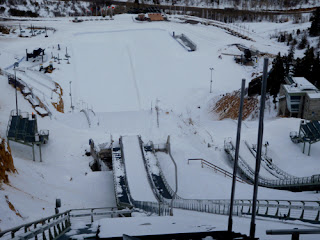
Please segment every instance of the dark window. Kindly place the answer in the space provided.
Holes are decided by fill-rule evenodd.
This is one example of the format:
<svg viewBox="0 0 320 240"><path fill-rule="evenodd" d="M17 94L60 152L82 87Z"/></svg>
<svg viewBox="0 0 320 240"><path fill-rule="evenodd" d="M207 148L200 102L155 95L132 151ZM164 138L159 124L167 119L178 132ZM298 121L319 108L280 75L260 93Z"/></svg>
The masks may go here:
<svg viewBox="0 0 320 240"><path fill-rule="evenodd" d="M290 96L290 99L296 101L300 101L301 97L302 96Z"/></svg>
<svg viewBox="0 0 320 240"><path fill-rule="evenodd" d="M300 110L299 109L299 104L291 104L291 110L296 111Z"/></svg>

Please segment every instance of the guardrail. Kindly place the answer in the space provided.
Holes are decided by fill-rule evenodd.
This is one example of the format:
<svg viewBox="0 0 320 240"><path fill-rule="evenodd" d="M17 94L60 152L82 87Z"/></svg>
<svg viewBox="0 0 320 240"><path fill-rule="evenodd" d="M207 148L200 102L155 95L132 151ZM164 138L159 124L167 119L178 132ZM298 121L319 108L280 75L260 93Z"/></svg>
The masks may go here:
<svg viewBox="0 0 320 240"><path fill-rule="evenodd" d="M188 163L189 165L189 161L201 161L201 167L206 166L212 169L216 172L222 173L225 177L233 178L233 174L213 164L209 162L208 161L201 158L197 159L188 159ZM236 179L236 181L243 183L245 183L252 184L248 182L237 176Z"/></svg>
<svg viewBox="0 0 320 240"><path fill-rule="evenodd" d="M289 190L293 191L312 190L320 190L320 175L312 175L314 176L295 178L283 179L279 179L275 180L264 178L259 175L259 185L265 187L277 189ZM244 176L253 182L254 180L254 172L255 172L241 156L239 156L239 162L238 166ZM224 148L226 152L229 156L232 161L234 161L234 147L232 142L225 142Z"/></svg>
<svg viewBox="0 0 320 240"><path fill-rule="evenodd" d="M320 201L304 201L282 200L257 200L257 216L267 217L271 218L275 218L281 220L298 220L302 221L316 224L320 224L319 218L320 206ZM181 199L176 199L174 202L174 207L189 210L211 213L224 215L228 215L230 210L230 200L203 200ZM239 199L234 202L233 214L239 216L252 214L252 200Z"/></svg>
<svg viewBox="0 0 320 240"><path fill-rule="evenodd" d="M288 220L299 220L316 224L320 224L319 218L320 216L320 201L288 200L270 200L267 199L263 200L257 200L257 214L258 216ZM173 203L173 207L188 210L211 213L225 215L229 215L230 207L230 200L219 199L215 200L211 199L184 199L178 196L176 197ZM252 200L244 199L239 199L234 202L233 214L239 216L252 214ZM163 198L163 200L169 204L172 200ZM161 177L165 180L164 176ZM161 170L160 164L159 169Z"/></svg>
<svg viewBox="0 0 320 240"><path fill-rule="evenodd" d="M159 174L162 179L163 182L166 188L172 197L173 197L175 192L174 191L168 183L164 175L161 167L159 163L159 161L156 154L156 149L155 151L153 142L151 142L152 154L154 154L156 161L156 166L157 166L159 170ZM176 195L175 198L176 199L180 199L180 196ZM167 147L165 147L166 149L167 151Z"/></svg>
<svg viewBox="0 0 320 240"><path fill-rule="evenodd" d="M125 183L127 191L127 193L130 203L123 203L119 202L119 199L117 199L117 204L121 205L125 205L132 208L132 207L144 210L144 211L154 213L160 215L158 216L169 215L169 207L167 203L161 202L138 201L132 198L129 187L127 179L127 177L125 165L125 157L123 153L123 147L122 138L121 136L119 140L121 155L122 155L121 162L123 169L123 176ZM115 175L114 171L117 169L114 167L116 159L115 160L113 156L112 158L113 169L114 179L114 184L117 184L117 178L116 180ZM115 187L115 191L117 190L116 185ZM117 196L117 191L116 193Z"/></svg>
<svg viewBox="0 0 320 240"><path fill-rule="evenodd" d="M152 176L150 170L149 172L149 167L146 165L148 165L145 157L145 152L142 139L141 140L141 136L138 136L139 144L143 161L149 184L154 195L158 202L163 202L162 197L158 192L156 189L154 182L152 179Z"/></svg>

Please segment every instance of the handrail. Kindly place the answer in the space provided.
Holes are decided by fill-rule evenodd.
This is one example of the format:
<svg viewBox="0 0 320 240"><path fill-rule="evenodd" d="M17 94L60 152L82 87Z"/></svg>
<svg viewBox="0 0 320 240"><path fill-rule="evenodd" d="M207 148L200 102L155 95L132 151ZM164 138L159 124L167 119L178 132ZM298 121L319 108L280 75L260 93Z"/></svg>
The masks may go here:
<svg viewBox="0 0 320 240"><path fill-rule="evenodd" d="M289 200L277 200L259 199L257 206L257 214L258 216L282 219L287 220L299 220L316 224L320 224L319 217L320 219L320 201ZM187 210L198 211L217 214L228 215L230 210L230 199L184 199L178 196L173 203L173 207ZM238 216L247 215L252 213L252 200L248 199L237 199L234 203L233 213ZM165 202L170 203L170 199L163 198ZM166 177L160 176L164 179ZM159 167L160 171L161 169L160 165Z"/></svg>
<svg viewBox="0 0 320 240"><path fill-rule="evenodd" d="M91 125L91 122L88 114L86 110L85 109L81 109L83 110L79 111L84 113L88 123L90 129Z"/></svg>
<svg viewBox="0 0 320 240"><path fill-rule="evenodd" d="M212 168L216 171L220 172L220 173L224 174L224 176L231 178L233 177L233 174L219 167L204 159L200 158L195 158L197 159L188 159L188 163L189 165L189 161L201 161L201 165L203 169L203 165L205 165ZM250 183L241 178L237 176L236 179L236 181L243 183L247 183L250 184Z"/></svg>
<svg viewBox="0 0 320 240"><path fill-rule="evenodd" d="M261 159L263 164L262 165L269 173L278 178L281 179L279 176L279 175L283 176L283 179L296 178L298 178L288 173L281 169L276 165L271 162L270 161L266 156L262 156ZM251 154L255 157L255 149L251 148L248 142L245 139L245 144L249 150ZM270 165L274 170L275 168L276 174L267 166Z"/></svg>
<svg viewBox="0 0 320 240"><path fill-rule="evenodd" d="M70 218L69 214L71 210L68 210L62 213L58 214L57 214L31 222L24 224L18 226L10 229L5 230L0 232L0 237L1 237L6 234L6 233L11 232L11 238L13 238L15 237L15 233L21 229L24 228L24 232L27 232L29 227L33 225L35 229L37 225L40 224L44 225L46 221L50 222L50 220L54 220L62 217L63 216L67 216L68 220L67 218L68 223L66 224L68 228L68 226L70 223Z"/></svg>
<svg viewBox="0 0 320 240"><path fill-rule="evenodd" d="M266 234L269 235L292 235L292 238L290 239L295 240L293 239L299 240L300 235L303 234L320 234L320 229L301 229L296 228L292 229L286 229L266 230Z"/></svg>
<svg viewBox="0 0 320 240"><path fill-rule="evenodd" d="M127 193L130 203L131 206L137 208L141 209L148 212L154 213L160 215L168 215L169 211L168 205L165 203L158 202L138 201L132 198L131 194L130 193L130 189L128 183L125 164L125 157L123 153L123 146L122 137L120 137L119 141L121 154L122 156L120 164L122 165L123 169L123 178L124 178L127 189ZM112 158L113 162L114 161L116 159ZM113 168L114 170L117 168ZM115 183L116 185L116 180Z"/></svg>
<svg viewBox="0 0 320 240"><path fill-rule="evenodd" d="M158 202L162 202L162 196L155 190L156 188L154 182L152 180L151 173L150 173L146 158L145 157L145 151L143 146L143 142L140 135L139 137L138 135L139 145L141 152L143 162L147 176L148 182L154 195Z"/></svg>
<svg viewBox="0 0 320 240"><path fill-rule="evenodd" d="M295 178L285 179L280 179L274 180L265 178L260 176L259 179L259 185L262 186L271 188L282 189L298 188L300 189L304 187L308 187L308 188L312 187L316 189L320 189L320 175L312 175L314 176L306 177ZM244 159L240 156L239 157L239 168L244 175L251 181L253 181L254 177L254 171ZM225 150L228 154L232 161L233 161L234 155L234 147L231 141L229 142L225 142Z"/></svg>
<svg viewBox="0 0 320 240"><path fill-rule="evenodd" d="M171 196L172 198L174 195L174 191L168 183L164 175L161 166L160 168L159 160L156 154L156 150L155 150L153 142L151 142L152 153L154 156L156 160L156 165L158 168L160 177L161 177L164 184L166 188ZM177 194L175 197L176 198L180 198Z"/></svg>
<svg viewBox="0 0 320 240"><path fill-rule="evenodd" d="M19 234L17 238L29 239L34 237L36 240L39 233L45 235L45 231L49 230L48 232L50 239L56 239L69 229L71 225L70 218L79 217L91 216L91 224L93 221L93 215L109 215L113 216L117 214L121 215L125 214L129 214L134 211L126 209L124 210L113 210L113 207L101 207L99 208L86 208L70 209L62 213L57 214L44 218L31 222L20 225L16 227L5 230L0 232L0 238L6 234L11 232L11 238L15 238L18 231L23 229L23 233ZM90 213L72 214L78 211L87 211ZM108 210L103 212L93 212L96 210ZM53 228L53 233L52 235L51 228ZM40 223L41 227L37 227ZM29 228L33 225L33 229Z"/></svg>

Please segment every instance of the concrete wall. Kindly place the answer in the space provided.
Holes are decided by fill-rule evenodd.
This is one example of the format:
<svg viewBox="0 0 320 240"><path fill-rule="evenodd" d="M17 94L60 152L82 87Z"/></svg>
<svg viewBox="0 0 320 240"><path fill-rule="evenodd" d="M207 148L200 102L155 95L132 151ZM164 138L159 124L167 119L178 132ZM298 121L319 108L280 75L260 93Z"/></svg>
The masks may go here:
<svg viewBox="0 0 320 240"><path fill-rule="evenodd" d="M320 98L311 98L307 95L305 98L305 102L304 103L305 105L303 114L303 118L309 120L315 120L320 121Z"/></svg>

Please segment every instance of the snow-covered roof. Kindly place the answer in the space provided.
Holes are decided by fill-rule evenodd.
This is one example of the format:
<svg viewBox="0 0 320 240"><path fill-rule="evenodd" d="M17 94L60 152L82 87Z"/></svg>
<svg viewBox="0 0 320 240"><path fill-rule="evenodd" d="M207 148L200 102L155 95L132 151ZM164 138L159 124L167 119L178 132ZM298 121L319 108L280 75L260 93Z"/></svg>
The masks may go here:
<svg viewBox="0 0 320 240"><path fill-rule="evenodd" d="M284 85L284 86L288 93L294 93L307 92L312 91L310 92L318 91L318 89L306 79L303 77L291 77L291 79L293 82L292 84Z"/></svg>
<svg viewBox="0 0 320 240"><path fill-rule="evenodd" d="M320 92L309 92L306 94L310 97L308 98L315 99L319 98L320 100Z"/></svg>
<svg viewBox="0 0 320 240"><path fill-rule="evenodd" d="M311 90L318 90L317 88L306 79L303 77L292 77L293 81L299 86L297 86L300 90L304 91Z"/></svg>

